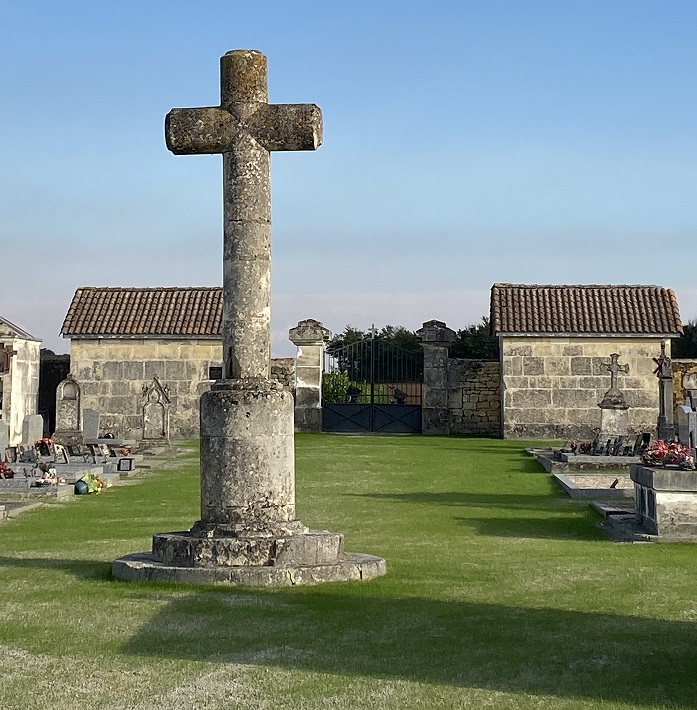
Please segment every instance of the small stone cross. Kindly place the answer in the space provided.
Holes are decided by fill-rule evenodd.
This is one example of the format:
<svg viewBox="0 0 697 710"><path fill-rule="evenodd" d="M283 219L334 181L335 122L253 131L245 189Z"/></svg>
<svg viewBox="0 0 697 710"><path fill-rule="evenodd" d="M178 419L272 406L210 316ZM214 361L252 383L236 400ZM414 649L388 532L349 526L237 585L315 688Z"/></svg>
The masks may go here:
<svg viewBox="0 0 697 710"><path fill-rule="evenodd" d="M617 385L618 381L618 373L623 372L621 373L628 374L629 372L629 364L619 365L618 363L619 353L614 353L610 355L611 361L609 364L606 363L602 365L603 370L610 373L611 377L611 385L610 390L614 390L618 389Z"/></svg>
<svg viewBox="0 0 697 710"><path fill-rule="evenodd" d="M671 359L666 356L666 346L664 340L661 343L661 353L659 358L653 358L653 360L656 364L656 368L653 372L660 379L668 379L672 380L672 370Z"/></svg>
<svg viewBox="0 0 697 710"><path fill-rule="evenodd" d="M174 154L223 154L224 210L223 293L223 354L225 379L268 379L270 363L270 240L271 229L270 151L315 150L322 142L322 111L314 104L268 104L267 58L256 50L234 50L221 57L221 99L218 107L171 109L165 120L166 145Z"/></svg>

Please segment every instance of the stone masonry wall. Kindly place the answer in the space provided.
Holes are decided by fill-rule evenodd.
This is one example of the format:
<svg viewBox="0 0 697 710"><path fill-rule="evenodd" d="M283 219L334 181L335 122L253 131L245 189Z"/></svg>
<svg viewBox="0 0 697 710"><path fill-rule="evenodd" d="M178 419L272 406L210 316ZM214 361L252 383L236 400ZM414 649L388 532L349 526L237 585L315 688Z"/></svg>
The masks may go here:
<svg viewBox="0 0 697 710"><path fill-rule="evenodd" d="M169 410L171 439L197 436L199 432L199 400L202 393L210 389L209 367L222 367L222 342L215 338L186 340L141 338L137 339L71 339L71 372L80 385L82 392L81 407L95 409L100 412L100 430L126 438L142 439L142 387L150 384L156 374L163 386L168 386L171 403ZM271 376L279 379L292 392L294 377L293 358L278 358L271 361Z"/></svg>
<svg viewBox="0 0 697 710"><path fill-rule="evenodd" d="M485 436L499 436L501 427L500 365L498 361L473 360L448 358L448 389L449 433Z"/></svg>
<svg viewBox="0 0 697 710"><path fill-rule="evenodd" d="M209 367L222 367L222 343L215 339L187 340L149 339L72 339L71 344L71 373L81 386L82 396L81 407L100 411L100 430L127 438L142 439L142 387L152 382L156 375L169 390L170 404L170 434L172 438L197 436L199 428L199 399L202 393L210 388Z"/></svg>
<svg viewBox="0 0 697 710"><path fill-rule="evenodd" d="M697 374L697 359L672 359L673 385L673 403L674 411L685 403L686 391L683 386L683 376L687 374Z"/></svg>
<svg viewBox="0 0 697 710"><path fill-rule="evenodd" d="M611 353L619 353L619 365L629 364L629 374L619 374L618 385L629 405L629 434L655 430L658 411L658 381L653 371L656 366L652 358L660 356L660 338L570 337L502 337L503 435L507 438L592 438L600 427L601 411L597 405L610 386L610 375L601 367L609 362ZM668 341L666 354L670 354L670 345Z"/></svg>
<svg viewBox="0 0 697 710"><path fill-rule="evenodd" d="M3 400L3 418L9 426L9 439L11 444L20 444L22 435L22 425L24 416L37 413L39 384L40 342L21 338L7 339L3 341L17 352L11 359L10 372L3 376L4 395Z"/></svg>

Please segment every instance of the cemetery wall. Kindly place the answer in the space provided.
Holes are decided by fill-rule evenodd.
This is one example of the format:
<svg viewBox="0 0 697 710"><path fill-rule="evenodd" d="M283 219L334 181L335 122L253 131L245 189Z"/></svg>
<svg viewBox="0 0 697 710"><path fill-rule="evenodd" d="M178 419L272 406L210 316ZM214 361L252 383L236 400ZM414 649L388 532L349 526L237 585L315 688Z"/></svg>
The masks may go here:
<svg viewBox="0 0 697 710"><path fill-rule="evenodd" d="M673 385L673 405L674 411L685 403L687 392L683 385L683 376L690 374L697 375L697 359L681 359L672 359Z"/></svg>
<svg viewBox="0 0 697 710"><path fill-rule="evenodd" d="M658 386L653 358L660 356L661 338L582 337L510 337L502 336L502 368L503 434L505 438L592 438L600 427L601 411L597 406L610 386L610 374L602 368L610 361L610 353L619 353L619 364L629 364L629 374L619 374L618 385L629 405L629 434L655 430L658 411ZM671 348L668 340L667 355Z"/></svg>
<svg viewBox="0 0 697 710"><path fill-rule="evenodd" d="M21 443L22 435L22 425L25 415L36 414L38 402L40 359L40 341L15 338L11 342L11 346L16 352L11 361L10 372L3 376L3 419L9 426L9 438L10 444L15 445Z"/></svg>
<svg viewBox="0 0 697 710"><path fill-rule="evenodd" d="M447 370L448 386L449 434L465 434L483 436L500 436L501 419L500 366L499 361L476 360L449 358Z"/></svg>
<svg viewBox="0 0 697 710"><path fill-rule="evenodd" d="M213 380L209 378L210 368L222 367L222 343L218 338L184 339L148 338L120 339L85 339L71 338L71 372L81 387L81 407L94 409L100 412L100 430L126 438L141 439L143 432L143 387L151 384L155 375L168 390L169 405L169 433L171 438L198 436L199 430L199 401L201 394L209 389ZM272 376L278 377L288 388L292 390L294 375L293 358L272 360Z"/></svg>

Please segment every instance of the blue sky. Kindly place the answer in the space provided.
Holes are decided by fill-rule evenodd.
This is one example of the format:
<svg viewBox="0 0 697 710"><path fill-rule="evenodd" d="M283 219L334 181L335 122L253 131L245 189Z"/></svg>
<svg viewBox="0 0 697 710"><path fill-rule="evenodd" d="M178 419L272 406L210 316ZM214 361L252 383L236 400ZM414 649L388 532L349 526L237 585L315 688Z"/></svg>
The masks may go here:
<svg viewBox="0 0 697 710"><path fill-rule="evenodd" d="M124 286L219 285L221 281L221 157L171 155L164 146L163 119L169 108L218 104L218 58L232 48L254 48L268 55L271 102L316 102L324 113L325 143L317 152L276 154L272 161L273 213L273 354L292 354L286 331L300 319L314 316L333 330L391 323L414 328L435 317L457 329L478 321L487 311L491 283L644 283L674 288L685 320L697 318L696 248L697 120L696 3L691 0L517 0L408 2L199 1L37 2L0 3L0 136L0 240L3 258L0 315L17 322L60 353L69 349L58 333L75 288L88 285Z"/></svg>

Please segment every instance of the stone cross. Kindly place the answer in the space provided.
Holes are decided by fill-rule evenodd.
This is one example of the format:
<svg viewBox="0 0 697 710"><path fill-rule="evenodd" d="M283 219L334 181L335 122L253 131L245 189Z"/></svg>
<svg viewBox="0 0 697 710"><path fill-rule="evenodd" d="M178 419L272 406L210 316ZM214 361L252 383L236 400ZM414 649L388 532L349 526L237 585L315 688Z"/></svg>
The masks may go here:
<svg viewBox="0 0 697 710"><path fill-rule="evenodd" d="M666 441L672 441L675 436L675 429L673 411L673 380L671 358L666 355L666 349L665 342L661 342L661 353L659 358L652 358L656 365L654 372L657 376L659 381L659 413L657 421L657 434L658 438Z"/></svg>
<svg viewBox="0 0 697 710"><path fill-rule="evenodd" d="M618 387L618 374L621 372L625 374L629 373L629 364L619 365L618 363L619 353L610 354L611 362L602 364L601 366L603 370L610 373L611 377L611 384L610 388L605 394L602 401L598 406L604 409L628 409L624 396Z"/></svg>
<svg viewBox="0 0 697 710"><path fill-rule="evenodd" d="M366 579L386 573L384 559L343 550L343 534L309 529L295 515L293 396L278 381L270 379L270 150L314 150L321 142L321 111L316 105L268 105L266 60L262 53L251 50L228 51L221 59L221 101L218 107L171 110L165 124L167 147L175 153L222 153L224 169L223 337L224 373L200 398L201 518L187 531L154 534L151 553L138 553L115 560L112 569L115 578L204 584L223 583L263 586Z"/></svg>
<svg viewBox="0 0 697 710"><path fill-rule="evenodd" d="M261 52L250 50L234 50L221 57L221 90L220 107L174 109L166 116L165 129L167 147L175 154L222 154L224 199L223 341L224 379L268 379L270 363L270 247L271 217L270 180L270 151L314 150L322 143L322 117L320 108L313 104L268 104L267 59Z"/></svg>
<svg viewBox="0 0 697 710"><path fill-rule="evenodd" d="M610 373L611 377L611 389L618 389L617 385L618 381L618 373L628 374L629 370L629 364L619 365L618 363L619 353L614 353L610 355L611 361L609 364L606 363L602 365L603 370Z"/></svg>

